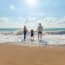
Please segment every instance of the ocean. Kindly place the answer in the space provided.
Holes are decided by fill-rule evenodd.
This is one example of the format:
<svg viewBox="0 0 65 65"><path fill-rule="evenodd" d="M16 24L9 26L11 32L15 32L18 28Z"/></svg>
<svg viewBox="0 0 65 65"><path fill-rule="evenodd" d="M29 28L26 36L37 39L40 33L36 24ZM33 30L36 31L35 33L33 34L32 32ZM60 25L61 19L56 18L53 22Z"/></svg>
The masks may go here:
<svg viewBox="0 0 65 65"><path fill-rule="evenodd" d="M41 43L40 41L41 45L47 44L52 45L64 45L65 43L65 34L61 35L60 34L58 35L48 35L47 34L43 35L43 37L42 41ZM0 34L0 43L11 42L15 42L21 45L24 41L23 40L23 35L11 35L13 34L9 35L11 34L6 35ZM13 32L21 30L22 29L16 28L0 28L0 32ZM34 42L31 42L30 39L30 34L29 36L28 34L27 39L25 43L31 43L31 45L37 45L39 42L37 36L38 35L35 35L35 39ZM43 29L46 31L59 31L60 30L65 31L65 28L59 28L61 29L56 28L58 29Z"/></svg>
<svg viewBox="0 0 65 65"><path fill-rule="evenodd" d="M14 32L18 30L20 28L0 28L0 32Z"/></svg>
<svg viewBox="0 0 65 65"><path fill-rule="evenodd" d="M43 29L46 31L65 31L65 28L46 28L48 29Z"/></svg>
<svg viewBox="0 0 65 65"><path fill-rule="evenodd" d="M22 31L22 28L0 28L0 32L13 32L18 31ZM62 32L60 31L64 32L65 30L65 28L46 28L42 31L51 32Z"/></svg>

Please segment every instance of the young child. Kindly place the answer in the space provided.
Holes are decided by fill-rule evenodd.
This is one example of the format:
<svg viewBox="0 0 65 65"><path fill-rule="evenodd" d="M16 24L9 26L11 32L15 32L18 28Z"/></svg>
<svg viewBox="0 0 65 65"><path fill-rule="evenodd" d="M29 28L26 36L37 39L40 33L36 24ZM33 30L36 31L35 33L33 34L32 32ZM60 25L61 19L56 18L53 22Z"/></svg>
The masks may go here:
<svg viewBox="0 0 65 65"><path fill-rule="evenodd" d="M35 40L34 39L34 31L35 30L31 29L31 41Z"/></svg>

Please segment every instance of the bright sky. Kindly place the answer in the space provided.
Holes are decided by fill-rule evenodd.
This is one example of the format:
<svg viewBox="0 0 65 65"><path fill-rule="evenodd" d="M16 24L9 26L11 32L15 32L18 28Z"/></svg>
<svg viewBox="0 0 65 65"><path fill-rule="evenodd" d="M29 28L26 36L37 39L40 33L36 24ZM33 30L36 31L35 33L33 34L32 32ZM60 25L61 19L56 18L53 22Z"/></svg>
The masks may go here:
<svg viewBox="0 0 65 65"><path fill-rule="evenodd" d="M65 0L0 0L0 28L5 27L23 27L23 25L31 26L32 28L36 26L36 24L37 26L40 21L42 24L45 28L52 27L61 27L59 28L64 27L65 27Z"/></svg>

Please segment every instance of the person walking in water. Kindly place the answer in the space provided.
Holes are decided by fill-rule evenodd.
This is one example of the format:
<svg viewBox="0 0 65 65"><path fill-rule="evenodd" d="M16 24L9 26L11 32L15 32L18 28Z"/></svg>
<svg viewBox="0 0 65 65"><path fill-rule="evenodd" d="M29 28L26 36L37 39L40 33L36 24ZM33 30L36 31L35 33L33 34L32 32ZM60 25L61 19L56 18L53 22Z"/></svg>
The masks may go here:
<svg viewBox="0 0 65 65"><path fill-rule="evenodd" d="M35 30L31 29L31 41L35 40L34 39L34 31Z"/></svg>
<svg viewBox="0 0 65 65"><path fill-rule="evenodd" d="M42 23L39 23L38 30L38 40L42 41L40 40L42 40L43 28L41 24Z"/></svg>
<svg viewBox="0 0 65 65"><path fill-rule="evenodd" d="M24 34L24 42L26 40L27 32L27 28L28 27L24 26L24 32L23 30Z"/></svg>

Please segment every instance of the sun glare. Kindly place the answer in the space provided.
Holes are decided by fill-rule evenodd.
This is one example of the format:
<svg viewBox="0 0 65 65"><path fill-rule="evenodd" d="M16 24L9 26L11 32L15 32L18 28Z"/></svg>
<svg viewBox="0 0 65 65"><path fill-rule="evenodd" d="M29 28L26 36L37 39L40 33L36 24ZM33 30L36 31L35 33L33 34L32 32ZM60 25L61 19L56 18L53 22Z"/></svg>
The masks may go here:
<svg viewBox="0 0 65 65"><path fill-rule="evenodd" d="M37 0L26 0L26 5L29 7L35 7L37 4Z"/></svg>

